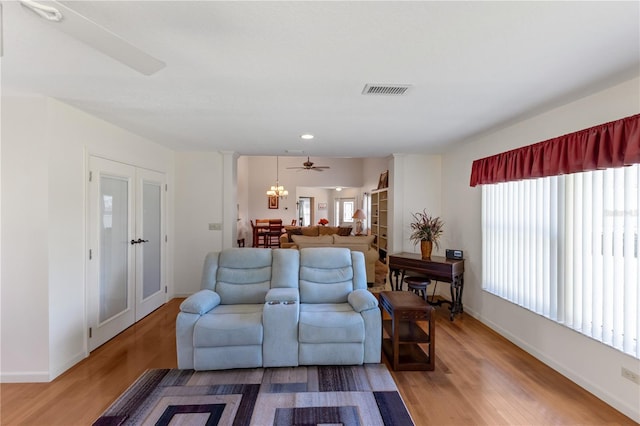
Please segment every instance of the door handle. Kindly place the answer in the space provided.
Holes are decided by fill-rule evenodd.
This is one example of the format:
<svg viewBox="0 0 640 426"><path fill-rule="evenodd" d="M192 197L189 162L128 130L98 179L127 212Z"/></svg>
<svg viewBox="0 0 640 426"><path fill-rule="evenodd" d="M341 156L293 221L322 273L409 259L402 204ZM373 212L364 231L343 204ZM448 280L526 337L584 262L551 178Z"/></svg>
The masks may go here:
<svg viewBox="0 0 640 426"><path fill-rule="evenodd" d="M130 241L131 245L143 243L150 241L148 240L144 240L140 238L137 240L133 240L133 239Z"/></svg>

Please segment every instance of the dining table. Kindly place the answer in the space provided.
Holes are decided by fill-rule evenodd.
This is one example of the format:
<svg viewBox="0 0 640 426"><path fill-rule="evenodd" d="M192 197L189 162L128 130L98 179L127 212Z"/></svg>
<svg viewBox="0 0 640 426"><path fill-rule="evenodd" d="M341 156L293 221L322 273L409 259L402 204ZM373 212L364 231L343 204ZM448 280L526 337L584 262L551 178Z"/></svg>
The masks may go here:
<svg viewBox="0 0 640 426"><path fill-rule="evenodd" d="M284 227L281 219L257 219L253 228L253 247L272 247L269 241L270 234L274 232L278 232L278 238L283 231ZM261 245L259 238L262 235L264 243ZM273 227L279 225L278 229L274 231Z"/></svg>

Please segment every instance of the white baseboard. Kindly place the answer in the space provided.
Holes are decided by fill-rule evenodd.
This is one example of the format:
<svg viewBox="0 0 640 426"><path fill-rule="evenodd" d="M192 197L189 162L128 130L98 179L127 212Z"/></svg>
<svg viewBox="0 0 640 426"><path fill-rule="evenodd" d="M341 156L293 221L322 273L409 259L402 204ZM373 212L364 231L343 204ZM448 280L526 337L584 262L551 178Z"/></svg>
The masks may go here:
<svg viewBox="0 0 640 426"><path fill-rule="evenodd" d="M49 373L45 371L36 372L22 372L0 373L0 383L33 383L50 382L49 377Z"/></svg>
<svg viewBox="0 0 640 426"><path fill-rule="evenodd" d="M640 424L640 411L638 407L631 406L620 400L593 382L586 380L570 368L557 362L536 348L531 346L506 330L472 310L465 308L464 313L468 314L481 322L517 346L557 372L561 374L581 387L594 395L612 407Z"/></svg>
<svg viewBox="0 0 640 426"><path fill-rule="evenodd" d="M73 357L66 362L58 368L51 371L50 380L53 380L60 375L84 359L90 355L86 352L82 352Z"/></svg>
<svg viewBox="0 0 640 426"><path fill-rule="evenodd" d="M78 354L67 361L57 369L50 371L28 372L14 372L8 373L4 372L0 373L0 383L47 383L52 381L57 377L81 361L89 355L83 352Z"/></svg>

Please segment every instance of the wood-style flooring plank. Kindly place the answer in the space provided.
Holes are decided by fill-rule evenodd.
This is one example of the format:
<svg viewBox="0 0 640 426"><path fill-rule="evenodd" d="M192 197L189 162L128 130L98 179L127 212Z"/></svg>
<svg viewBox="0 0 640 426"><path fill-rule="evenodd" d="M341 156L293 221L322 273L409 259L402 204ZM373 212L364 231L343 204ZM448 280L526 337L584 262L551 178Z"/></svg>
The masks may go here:
<svg viewBox="0 0 640 426"><path fill-rule="evenodd" d="M447 307L437 307L436 312L436 363L434 371L392 371L393 377L417 425L546 425L550 424L573 425L638 425L636 423L579 386L536 359L470 316L466 315L456 316L455 321L450 322Z"/></svg>
<svg viewBox="0 0 640 426"><path fill-rule="evenodd" d="M449 321L446 307L436 309L436 371L391 371L416 425L546 425L550 424L573 425L637 425L633 421L509 342L476 320L465 314L457 316L454 322ZM175 319L182 299L174 299L96 350L87 358L50 383L0 384L0 425L89 425L148 368L176 368Z"/></svg>
<svg viewBox="0 0 640 426"><path fill-rule="evenodd" d="M88 357L67 371L50 383L20 383L0 385L0 425L89 425L148 368L175 368L177 364L175 344L175 319L182 299L174 299L91 353Z"/></svg>

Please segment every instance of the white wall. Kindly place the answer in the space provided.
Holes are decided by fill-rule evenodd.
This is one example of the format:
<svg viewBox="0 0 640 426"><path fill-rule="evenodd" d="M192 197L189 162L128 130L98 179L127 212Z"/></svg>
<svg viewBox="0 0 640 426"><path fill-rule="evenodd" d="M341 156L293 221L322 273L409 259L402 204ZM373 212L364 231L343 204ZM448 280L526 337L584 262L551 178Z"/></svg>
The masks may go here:
<svg viewBox="0 0 640 426"><path fill-rule="evenodd" d="M313 224L314 225L322 218L327 218L332 225L333 223L332 192L335 191L329 189L314 187L307 187L297 186L294 191L296 200L300 197L313 198L311 207ZM319 204L324 202L328 207L325 209L319 209ZM287 219L284 223L291 223Z"/></svg>
<svg viewBox="0 0 640 426"><path fill-rule="evenodd" d="M415 246L409 239L410 232L409 225L412 219L412 213L421 212L425 209L429 215L442 216L441 209L441 157L434 155L412 155L394 154L393 163L390 174L390 185L392 189L390 193L390 199L393 204L390 221L393 225L390 230L391 234L390 253L397 252L419 252L419 247ZM440 245L440 251L444 252L447 243L443 241ZM434 246L434 255L441 255Z"/></svg>
<svg viewBox="0 0 640 426"><path fill-rule="evenodd" d="M167 173L169 187L173 185L173 152L154 143L116 127L53 99L3 97L2 120L2 212L2 312L1 381L46 381L51 380L87 355L87 324L85 314L85 261L87 252L85 222L87 156L91 154ZM166 283L172 295L173 259L172 244L168 245ZM167 197L169 242L173 237L173 196L171 190Z"/></svg>
<svg viewBox="0 0 640 426"><path fill-rule="evenodd" d="M362 192L367 192L369 193L377 188L379 180L380 174L388 170L392 163L392 157L385 157L383 158L367 158L363 159L363 172L364 180L362 188ZM391 184L392 176L389 176L389 184Z"/></svg>
<svg viewBox="0 0 640 426"><path fill-rule="evenodd" d="M521 347L635 420L640 422L640 387L620 376L621 365L638 372L640 361L485 292L481 288L481 189L469 187L471 164L473 160L534 143L635 114L640 113L640 82L638 78L482 137L467 142L446 153L443 158L442 213L447 224L445 235L447 246L463 249L465 257L465 286L463 299L465 312L476 317Z"/></svg>
<svg viewBox="0 0 640 426"><path fill-rule="evenodd" d="M1 326L0 363L2 381L13 381L21 379L46 382L49 378L49 341L48 236L48 145L45 137L46 123L46 100L42 98L11 99L2 97L2 199L2 277L0 322Z"/></svg>
<svg viewBox="0 0 640 426"><path fill-rule="evenodd" d="M250 218L248 208L249 203L248 182L248 157L242 156L237 159L237 195L238 225L238 238L245 238L246 247L251 245L251 228L249 220Z"/></svg>
<svg viewBox="0 0 640 426"><path fill-rule="evenodd" d="M207 253L211 251L220 251L223 247L223 238L221 230L209 230L209 223L223 223L223 154L211 152L179 152L175 154L176 160L176 210L175 281L176 296L186 296L200 290L203 262Z"/></svg>

